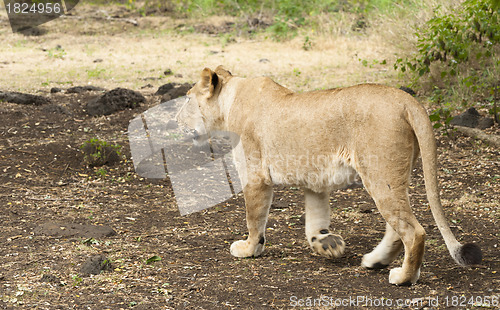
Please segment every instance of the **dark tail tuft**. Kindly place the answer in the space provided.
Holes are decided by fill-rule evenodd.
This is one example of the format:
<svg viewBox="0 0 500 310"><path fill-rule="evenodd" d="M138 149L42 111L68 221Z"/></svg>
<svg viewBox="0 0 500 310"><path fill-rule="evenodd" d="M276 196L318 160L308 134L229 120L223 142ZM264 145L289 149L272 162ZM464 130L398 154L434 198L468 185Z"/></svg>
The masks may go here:
<svg viewBox="0 0 500 310"><path fill-rule="evenodd" d="M476 244L472 243L467 243L460 248L459 257L460 262L464 265L475 265L481 263L482 259L482 252L480 248Z"/></svg>

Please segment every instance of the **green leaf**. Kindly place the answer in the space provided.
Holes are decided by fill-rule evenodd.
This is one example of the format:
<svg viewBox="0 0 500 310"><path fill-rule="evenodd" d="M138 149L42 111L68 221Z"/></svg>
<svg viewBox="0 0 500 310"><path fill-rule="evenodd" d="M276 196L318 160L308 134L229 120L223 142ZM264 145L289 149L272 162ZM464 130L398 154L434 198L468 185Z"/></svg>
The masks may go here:
<svg viewBox="0 0 500 310"><path fill-rule="evenodd" d="M437 113L429 115L429 117L430 121L434 122L442 120L441 119L441 118L439 114Z"/></svg>
<svg viewBox="0 0 500 310"><path fill-rule="evenodd" d="M156 256L153 256L149 258L146 260L146 264L149 264L147 265L154 263L152 262L157 262L162 260L161 257L154 255Z"/></svg>

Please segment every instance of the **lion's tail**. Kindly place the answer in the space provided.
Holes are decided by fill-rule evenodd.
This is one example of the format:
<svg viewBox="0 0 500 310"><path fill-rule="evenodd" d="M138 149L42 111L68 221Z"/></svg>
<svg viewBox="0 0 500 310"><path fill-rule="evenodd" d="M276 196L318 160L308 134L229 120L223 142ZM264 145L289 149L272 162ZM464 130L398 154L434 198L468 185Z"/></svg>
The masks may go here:
<svg viewBox="0 0 500 310"><path fill-rule="evenodd" d="M452 257L461 266L479 264L482 259L482 253L480 248L474 243L469 243L462 245L457 241L450 228L446 218L440 201L437 176L437 154L436 143L431 123L427 114L422 105L412 98L412 102L408 104L408 112L407 119L412 127L417 138L422 157L423 169L427 198L429 202L432 213L440 232Z"/></svg>

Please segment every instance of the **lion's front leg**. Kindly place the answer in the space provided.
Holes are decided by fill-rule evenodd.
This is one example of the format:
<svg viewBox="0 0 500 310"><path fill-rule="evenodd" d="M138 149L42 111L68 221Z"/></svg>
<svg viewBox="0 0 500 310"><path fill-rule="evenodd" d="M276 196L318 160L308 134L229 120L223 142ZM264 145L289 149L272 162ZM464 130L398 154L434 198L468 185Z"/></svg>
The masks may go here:
<svg viewBox="0 0 500 310"><path fill-rule="evenodd" d="M341 236L333 234L329 231L330 221L329 191L318 193L305 189L306 226L306 236L313 251L323 256L331 259L332 258L341 256L344 252L345 244Z"/></svg>
<svg viewBox="0 0 500 310"><path fill-rule="evenodd" d="M260 255L264 251L265 237L265 230L268 216L273 194L272 190L272 186L265 184L263 180L260 180L256 182L248 183L243 190L244 194L246 209L246 220L249 234L247 240L242 240L234 242L231 246L230 251L233 256L238 257L255 257Z"/></svg>

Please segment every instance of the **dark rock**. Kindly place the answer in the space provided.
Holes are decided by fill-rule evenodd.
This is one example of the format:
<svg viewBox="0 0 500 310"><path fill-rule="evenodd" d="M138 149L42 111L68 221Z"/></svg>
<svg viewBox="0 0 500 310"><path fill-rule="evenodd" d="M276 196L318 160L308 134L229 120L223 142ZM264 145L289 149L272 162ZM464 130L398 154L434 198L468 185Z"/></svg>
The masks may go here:
<svg viewBox="0 0 500 310"><path fill-rule="evenodd" d="M64 107L59 105L54 104L50 104L43 107L42 111L46 113L64 114L68 115L70 114L68 110Z"/></svg>
<svg viewBox="0 0 500 310"><path fill-rule="evenodd" d="M164 71L164 75L167 76L174 74L172 73L174 72L170 69L168 69Z"/></svg>
<svg viewBox="0 0 500 310"><path fill-rule="evenodd" d="M107 92L99 98L90 102L86 106L86 110L88 114L93 116L100 115L109 115L118 111L124 110L128 108L135 108L140 106L140 104L145 102L146 100L144 96L138 92L122 88L117 88Z"/></svg>
<svg viewBox="0 0 500 310"><path fill-rule="evenodd" d="M191 87L191 86L183 86L176 88L171 91L168 93L162 96L162 101L167 101L178 98L179 97L185 96Z"/></svg>
<svg viewBox="0 0 500 310"><path fill-rule="evenodd" d="M416 96L416 92L412 89L408 87L400 86L402 87L398 88L404 91L413 96Z"/></svg>
<svg viewBox="0 0 500 310"><path fill-rule="evenodd" d="M31 105L42 105L51 103L51 99L41 96L22 93L16 92L1 92L0 90L0 101L4 101L18 104Z"/></svg>
<svg viewBox="0 0 500 310"><path fill-rule="evenodd" d="M192 88L192 84L187 83L181 84L173 82L161 86L155 94L156 95L161 95L162 97L162 101L167 101L178 98L179 97L185 96L188 91Z"/></svg>
<svg viewBox="0 0 500 310"><path fill-rule="evenodd" d="M358 32L364 30L368 26L366 21L364 17L362 16L355 20L351 28L354 31Z"/></svg>
<svg viewBox="0 0 500 310"><path fill-rule="evenodd" d="M248 22L249 26L254 27L258 26L260 22L261 21L257 18L250 18L252 19L248 19Z"/></svg>
<svg viewBox="0 0 500 310"><path fill-rule="evenodd" d="M112 236L116 234L114 230L108 226L86 225L71 223L61 223L49 222L37 226L34 230L35 235L44 235L58 237L72 237L95 238L99 238Z"/></svg>
<svg viewBox="0 0 500 310"><path fill-rule="evenodd" d="M69 88L66 92L69 93L81 93L89 91L104 91L106 90L102 88L89 85L85 86L77 86Z"/></svg>
<svg viewBox="0 0 500 310"><path fill-rule="evenodd" d="M52 89L51 87L50 93L57 93L62 92L62 89L61 88L53 87Z"/></svg>
<svg viewBox="0 0 500 310"><path fill-rule="evenodd" d="M103 59L96 59L92 62L96 63L100 63L103 62Z"/></svg>
<svg viewBox="0 0 500 310"><path fill-rule="evenodd" d="M492 127L494 125L494 121L493 118L485 117L484 117L480 119L477 126L478 129L486 129Z"/></svg>
<svg viewBox="0 0 500 310"><path fill-rule="evenodd" d="M258 61L261 63L268 63L271 61L269 59L263 58Z"/></svg>
<svg viewBox="0 0 500 310"><path fill-rule="evenodd" d="M97 275L101 273L101 271L105 271L110 270L112 269L110 261L104 255L100 254L98 255L94 255L88 258L82 265L80 269L80 273L83 275Z"/></svg>
<svg viewBox="0 0 500 310"><path fill-rule="evenodd" d="M179 85L176 83L168 83L159 87L159 88L155 94L156 95L163 95L170 91L172 89L177 85Z"/></svg>
<svg viewBox="0 0 500 310"><path fill-rule="evenodd" d="M478 126L481 117L478 111L473 107L472 107L463 113L456 116L451 120L450 124L453 125L468 127L474 128Z"/></svg>

